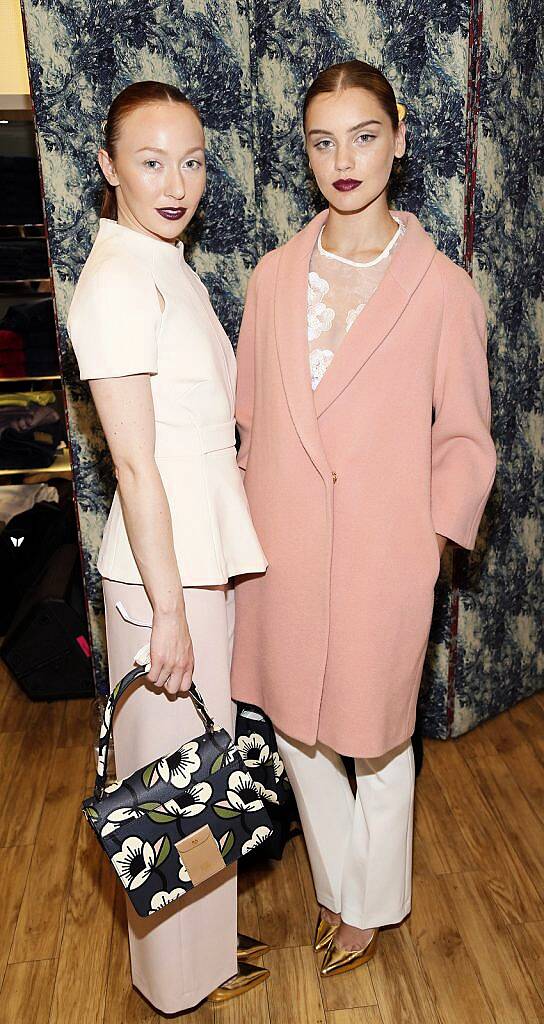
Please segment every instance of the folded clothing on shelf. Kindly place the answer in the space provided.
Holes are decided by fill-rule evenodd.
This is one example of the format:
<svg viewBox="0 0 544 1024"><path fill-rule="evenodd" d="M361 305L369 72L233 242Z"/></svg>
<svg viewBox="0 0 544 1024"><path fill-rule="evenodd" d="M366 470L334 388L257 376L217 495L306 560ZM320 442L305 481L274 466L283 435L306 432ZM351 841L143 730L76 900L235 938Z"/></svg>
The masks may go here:
<svg viewBox="0 0 544 1024"><path fill-rule="evenodd" d="M8 393L0 393L0 410L7 408L16 407L25 408L32 405L36 405L45 406L54 404L56 400L55 392L50 390L41 390L39 391L16 391Z"/></svg>
<svg viewBox="0 0 544 1024"><path fill-rule="evenodd" d="M63 419L55 407L57 397L53 391L36 391L34 392L13 392L6 394L0 394L0 469L25 469L47 467L53 462L60 442L65 439L65 431Z"/></svg>
<svg viewBox="0 0 544 1024"><path fill-rule="evenodd" d="M9 308L0 322L0 376L53 376L59 373L59 363L56 339L56 329L52 297L14 305ZM16 352L19 358L12 358Z"/></svg>
<svg viewBox="0 0 544 1024"><path fill-rule="evenodd" d="M0 279L7 281L48 279L49 273L47 247L45 239L28 239L0 239Z"/></svg>
<svg viewBox="0 0 544 1024"><path fill-rule="evenodd" d="M23 352L16 352L10 353L0 351L0 377L7 378L27 377L27 361Z"/></svg>
<svg viewBox="0 0 544 1024"><path fill-rule="evenodd" d="M15 406L11 407L0 408L0 437L5 429L11 429L19 431L33 429L53 423L58 422L60 418L58 413L53 406L48 406L30 405L26 407Z"/></svg>
<svg viewBox="0 0 544 1024"><path fill-rule="evenodd" d="M52 410L57 419L44 423L42 422L25 429L7 427L0 432L0 469L23 469L46 468L54 462L55 456L60 443L64 438L64 425L57 413Z"/></svg>
<svg viewBox="0 0 544 1024"><path fill-rule="evenodd" d="M51 296L33 301L18 303L9 307L0 323L0 330L10 330L23 338L25 347L30 346L42 348L53 348L56 352L56 331L53 303Z"/></svg>
<svg viewBox="0 0 544 1024"><path fill-rule="evenodd" d="M47 483L36 483L34 484L4 484L0 489L0 528L14 516L33 507L39 501L59 503L59 493L57 487Z"/></svg>

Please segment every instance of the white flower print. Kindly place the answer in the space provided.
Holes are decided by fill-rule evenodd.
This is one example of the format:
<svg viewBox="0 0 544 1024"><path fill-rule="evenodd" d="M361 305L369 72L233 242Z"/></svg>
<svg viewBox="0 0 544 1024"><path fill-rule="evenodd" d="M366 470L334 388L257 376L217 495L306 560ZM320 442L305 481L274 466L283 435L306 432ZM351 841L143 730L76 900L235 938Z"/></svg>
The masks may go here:
<svg viewBox="0 0 544 1024"><path fill-rule="evenodd" d="M248 772L243 772L238 770L232 773L229 778L226 795L228 803L230 806L239 811L248 812L260 810L263 806L263 802L260 798L256 783Z"/></svg>
<svg viewBox="0 0 544 1024"><path fill-rule="evenodd" d="M346 319L346 333L349 332L355 321L364 308L366 304L363 302L353 309L349 310Z"/></svg>
<svg viewBox="0 0 544 1024"><path fill-rule="evenodd" d="M325 373L333 358L334 354L330 349L316 349L310 352L310 364L312 389L315 390Z"/></svg>
<svg viewBox="0 0 544 1024"><path fill-rule="evenodd" d="M164 810L165 813L174 815L177 817L192 817L202 812L205 808L212 794L212 788L210 784L206 782L202 782L186 789L183 793L179 793L175 799L171 799L162 804L160 809Z"/></svg>
<svg viewBox="0 0 544 1024"><path fill-rule="evenodd" d="M233 762L237 757L239 752L237 746L234 744L225 751L223 759L223 767Z"/></svg>
<svg viewBox="0 0 544 1024"><path fill-rule="evenodd" d="M272 755L272 764L276 781L280 779L284 771L284 764L278 752L274 752Z"/></svg>
<svg viewBox="0 0 544 1024"><path fill-rule="evenodd" d="M256 848L266 841L267 838L272 834L272 830L267 826L263 825L255 829L250 839L247 840L242 846L241 854L243 855Z"/></svg>
<svg viewBox="0 0 544 1024"><path fill-rule="evenodd" d="M192 776L200 766L201 762L198 752L198 742L190 741L182 745L180 749L167 757L157 761L157 771L163 781L170 782L177 788L182 789L189 785Z"/></svg>
<svg viewBox="0 0 544 1024"><path fill-rule="evenodd" d="M180 856L180 869L178 875L180 881L185 882L190 884L191 880L190 876Z"/></svg>
<svg viewBox="0 0 544 1024"><path fill-rule="evenodd" d="M156 893L151 900L149 914L153 913L159 910L178 899L186 890L181 887L176 887L171 892L161 891Z"/></svg>
<svg viewBox="0 0 544 1024"><path fill-rule="evenodd" d="M102 827L100 835L102 839L117 829L125 822L129 820L139 818L145 816L145 811L138 808L126 807L120 807L110 813L107 818L106 824Z"/></svg>
<svg viewBox="0 0 544 1024"><path fill-rule="evenodd" d="M308 277L308 301L307 305L308 337L309 342L316 340L324 332L330 330L335 316L335 311L324 303L323 299L329 290L329 283L318 276L315 272L311 272Z"/></svg>
<svg viewBox="0 0 544 1024"><path fill-rule="evenodd" d="M106 794L110 794L120 788L123 784L123 780L118 780L111 783L106 786L104 791Z"/></svg>
<svg viewBox="0 0 544 1024"><path fill-rule="evenodd" d="M268 802L278 804L278 798L276 794L273 790L266 789L264 785L256 780L255 781L255 785L259 794L264 801L265 798Z"/></svg>
<svg viewBox="0 0 544 1024"><path fill-rule="evenodd" d="M102 777L105 775L106 769L106 761L108 753L107 745L105 745L99 752L97 760L97 774Z"/></svg>
<svg viewBox="0 0 544 1024"><path fill-rule="evenodd" d="M113 708L108 699L104 712L102 724L100 732L100 739L104 739L111 724Z"/></svg>
<svg viewBox="0 0 544 1024"><path fill-rule="evenodd" d="M237 744L244 762L247 767L255 767L266 764L270 757L270 751L262 736L256 733L252 733L248 736L239 736L237 740Z"/></svg>
<svg viewBox="0 0 544 1024"><path fill-rule="evenodd" d="M121 850L111 858L113 866L120 878L124 887L130 890L134 890L144 884L150 876L155 866L156 856L153 846L149 842L141 840L138 836L131 836L123 841Z"/></svg>

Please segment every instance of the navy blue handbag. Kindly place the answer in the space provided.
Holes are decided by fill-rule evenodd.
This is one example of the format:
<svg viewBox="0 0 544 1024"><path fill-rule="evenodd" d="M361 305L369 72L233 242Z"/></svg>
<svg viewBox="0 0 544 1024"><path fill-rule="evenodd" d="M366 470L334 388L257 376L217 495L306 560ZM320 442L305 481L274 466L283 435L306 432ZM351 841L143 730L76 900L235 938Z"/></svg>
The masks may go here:
<svg viewBox="0 0 544 1024"><path fill-rule="evenodd" d="M205 724L205 733L184 743L176 750L137 770L128 778L106 785L108 750L114 710L120 698L132 684L149 670L148 666L138 666L129 672L112 691L105 709L99 744L98 763L94 795L83 802L83 812L120 879L139 916L148 916L181 897L192 888L265 842L272 833L271 821L263 802L264 788L247 770L238 747L226 730L216 727L194 682L189 693Z"/></svg>

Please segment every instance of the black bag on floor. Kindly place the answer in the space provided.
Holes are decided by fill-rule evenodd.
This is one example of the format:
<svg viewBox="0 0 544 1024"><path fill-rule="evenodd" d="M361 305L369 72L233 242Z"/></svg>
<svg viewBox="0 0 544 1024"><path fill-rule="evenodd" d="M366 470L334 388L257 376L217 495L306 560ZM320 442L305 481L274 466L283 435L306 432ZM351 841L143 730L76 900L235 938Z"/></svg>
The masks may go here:
<svg viewBox="0 0 544 1024"><path fill-rule="evenodd" d="M38 502L31 508L12 517L0 535L0 579L7 582L0 589L0 635L6 634L21 603L30 588L36 584L56 549L64 544L77 544L77 530L73 504L70 500L62 505L52 502Z"/></svg>
<svg viewBox="0 0 544 1024"><path fill-rule="evenodd" d="M51 700L93 696L94 691L90 651L88 640L78 545L73 543L60 545L53 552L38 583L29 589L22 600L9 632L2 645L1 656L22 689L31 700Z"/></svg>

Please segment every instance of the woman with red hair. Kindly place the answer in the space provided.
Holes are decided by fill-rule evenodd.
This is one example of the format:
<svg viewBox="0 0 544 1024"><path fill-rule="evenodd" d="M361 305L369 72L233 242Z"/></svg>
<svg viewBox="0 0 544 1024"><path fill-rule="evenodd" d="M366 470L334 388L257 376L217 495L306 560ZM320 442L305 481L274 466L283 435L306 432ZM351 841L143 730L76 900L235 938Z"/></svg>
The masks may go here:
<svg viewBox="0 0 544 1024"><path fill-rule="evenodd" d="M200 733L201 722L186 692L194 675L217 724L234 732L229 679L233 626L233 595L228 581L238 573L263 571L267 564L253 528L236 461L234 411L236 367L231 345L211 306L205 286L186 263L180 235L197 210L206 182L204 131L196 109L177 88L152 81L130 85L111 104L99 158L106 183L100 228L75 290L67 325L82 379L88 380L114 463L117 487L97 561L103 580L110 682L112 687L128 672L140 647L150 642L151 665L146 684L138 687L115 715L114 731L117 774L121 779ZM246 962L246 957L267 947L236 932L236 865L231 865L174 902L177 893L161 893L162 907L148 918L139 918L127 899L132 975L135 986L163 1013L178 1013L205 998L222 1002L264 981L269 972Z"/></svg>

